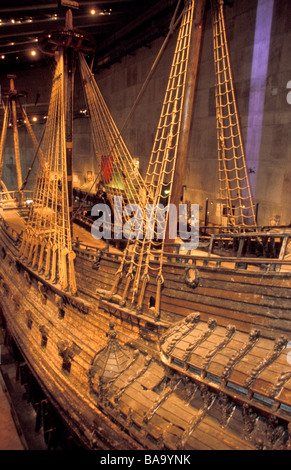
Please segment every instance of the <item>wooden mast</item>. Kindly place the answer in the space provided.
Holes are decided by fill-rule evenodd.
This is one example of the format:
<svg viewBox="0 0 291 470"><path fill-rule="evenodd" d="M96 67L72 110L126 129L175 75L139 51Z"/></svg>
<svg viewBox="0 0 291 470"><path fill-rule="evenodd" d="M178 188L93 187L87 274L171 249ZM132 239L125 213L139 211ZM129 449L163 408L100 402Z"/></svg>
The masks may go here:
<svg viewBox="0 0 291 470"><path fill-rule="evenodd" d="M66 126L66 151L67 173L68 198L69 216L71 223L71 235L73 235L73 225L72 221L73 209L73 137L73 96L74 68L74 50L70 47L64 47L64 62L65 84L66 88L65 92L66 102L65 112L66 112L65 118ZM73 31L73 17L71 9L67 9L66 16L65 31Z"/></svg>
<svg viewBox="0 0 291 470"><path fill-rule="evenodd" d="M195 0L191 38L191 42L187 76L186 80L187 86L185 92L185 102L183 110L182 119L180 139L177 154L177 158L175 172L175 177L172 190L171 203L176 205L177 209L183 198L183 188L187 166L187 160L190 144L190 135L197 79L203 26L206 0ZM168 234L167 232L166 242L169 242Z"/></svg>
<svg viewBox="0 0 291 470"><path fill-rule="evenodd" d="M19 138L17 124L17 117L16 102L17 92L15 89L15 85L14 81L15 75L7 75L10 80L10 92L9 92L11 103L12 114L13 132L14 143L15 159L17 178L17 182L18 190L20 191L22 187L22 175L21 168L20 155Z"/></svg>

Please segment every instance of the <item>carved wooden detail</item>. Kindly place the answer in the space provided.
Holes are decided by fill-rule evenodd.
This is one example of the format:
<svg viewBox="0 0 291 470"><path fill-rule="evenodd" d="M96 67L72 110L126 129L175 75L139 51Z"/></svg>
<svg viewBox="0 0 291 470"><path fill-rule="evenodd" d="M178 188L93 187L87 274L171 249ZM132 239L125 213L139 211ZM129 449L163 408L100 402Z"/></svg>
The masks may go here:
<svg viewBox="0 0 291 470"><path fill-rule="evenodd" d="M60 357L61 356L63 360L62 369L65 372L70 373L71 368L71 364L75 356L80 354L81 350L78 346L74 343L69 346L69 343L65 340L63 341L59 341L57 345L58 347Z"/></svg>
<svg viewBox="0 0 291 470"><path fill-rule="evenodd" d="M45 305L47 302L47 288L43 283L39 282L38 283L38 290L41 298L41 302Z"/></svg>
<svg viewBox="0 0 291 470"><path fill-rule="evenodd" d="M203 364L202 367L203 370L202 375L203 377L206 373L206 370L214 356L226 346L230 342L233 337L235 333L236 329L234 326L228 326L226 330L225 338L212 349L206 356Z"/></svg>
<svg viewBox="0 0 291 470"><path fill-rule="evenodd" d="M145 373L149 366L152 360L152 356L146 356L144 359L144 363L142 367L137 371L135 375L133 375L129 381L121 388L120 389L116 395L115 394L114 400L116 403L120 400L122 395L125 391L131 385L140 377ZM138 357L140 351L135 351L135 361Z"/></svg>
<svg viewBox="0 0 291 470"><path fill-rule="evenodd" d="M3 261L5 259L6 255L6 251L2 245L0 248L0 257Z"/></svg>
<svg viewBox="0 0 291 470"><path fill-rule="evenodd" d="M245 438L249 440L251 439L251 435L255 428L256 422L258 416L254 411L252 407L245 403L243 406L244 421L244 425L243 434Z"/></svg>
<svg viewBox="0 0 291 470"><path fill-rule="evenodd" d="M199 284L199 279L200 281L198 269L194 267L190 267L190 266L185 269L184 279L187 286L193 289L195 289Z"/></svg>
<svg viewBox="0 0 291 470"><path fill-rule="evenodd" d="M230 419L234 410L235 406L233 402L229 396L224 393L220 393L219 396L219 403L221 407L221 426L224 427L228 424L228 422Z"/></svg>
<svg viewBox="0 0 291 470"><path fill-rule="evenodd" d="M169 343L167 345L165 350L166 354L170 354L179 341L181 341L189 332L193 330L200 320L200 316L198 313L194 313L188 316L187 316L185 320L171 330L171 339ZM165 343L165 341L168 335L166 335L163 339L163 343Z"/></svg>
<svg viewBox="0 0 291 470"><path fill-rule="evenodd" d="M41 347L45 348L47 345L48 338L49 332L49 328L47 326L43 325L42 325L38 327L42 337L41 340Z"/></svg>
<svg viewBox="0 0 291 470"><path fill-rule="evenodd" d="M273 351L270 352L267 357L262 360L252 371L250 375L247 379L245 383L246 388L247 387L251 387L255 381L258 375L267 367L278 358L288 342L287 338L286 338L282 336L275 343Z"/></svg>
<svg viewBox="0 0 291 470"><path fill-rule="evenodd" d="M65 302L63 297L59 295L55 294L55 304L58 309L58 317L59 319L63 319L65 316Z"/></svg>
<svg viewBox="0 0 291 470"><path fill-rule="evenodd" d="M30 288L32 285L32 281L31 277L27 271L24 271L23 273L23 277L25 281L28 288Z"/></svg>
<svg viewBox="0 0 291 470"><path fill-rule="evenodd" d="M217 326L217 322L215 320L211 319L208 322L208 330L204 333L193 343L188 346L185 350L185 352L183 358L186 362L190 359L191 355L197 347L205 341L213 332Z"/></svg>
<svg viewBox="0 0 291 470"><path fill-rule="evenodd" d="M222 376L224 381L227 381L230 376L235 365L254 347L258 340L260 336L260 332L257 330L252 330L250 333L248 342L238 351L236 355L233 355L226 366Z"/></svg>
<svg viewBox="0 0 291 470"><path fill-rule="evenodd" d="M177 376L176 376L171 379L171 380L169 384L159 396L156 400L152 407L150 408L144 416L143 421L146 423L150 422L149 421L154 415L158 409L167 399L174 391L178 386L181 382L181 378Z"/></svg>
<svg viewBox="0 0 291 470"><path fill-rule="evenodd" d="M33 322L33 315L31 311L30 310L26 310L25 314L26 316L26 321L27 327L31 330Z"/></svg>
<svg viewBox="0 0 291 470"><path fill-rule="evenodd" d="M283 372L280 376L278 380L271 390L270 395L270 397L274 398L278 395L279 395L281 391L285 384L286 383L291 379L291 371L287 371L289 372Z"/></svg>

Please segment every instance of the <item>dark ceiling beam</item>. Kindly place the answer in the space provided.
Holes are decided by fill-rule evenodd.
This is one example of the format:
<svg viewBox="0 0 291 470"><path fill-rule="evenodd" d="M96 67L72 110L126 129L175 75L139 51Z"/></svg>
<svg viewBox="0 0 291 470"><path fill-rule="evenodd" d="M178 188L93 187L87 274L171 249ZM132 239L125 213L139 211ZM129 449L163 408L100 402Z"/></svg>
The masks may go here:
<svg viewBox="0 0 291 470"><path fill-rule="evenodd" d="M61 28L64 26L64 18L58 18L57 20L53 20L49 19L23 24L15 24L7 26L1 25L0 34L1 39L31 35L37 35ZM96 18L93 25L93 21L88 21L88 15L74 16L74 25L77 29L79 28L94 27L96 28L109 25L120 23L121 19L120 17L126 13L116 13L113 15L103 16L101 15ZM83 21L85 17L87 20Z"/></svg>
<svg viewBox="0 0 291 470"><path fill-rule="evenodd" d="M17 6L13 6L6 8L0 8L0 14L13 13L20 12L22 13L26 11L33 11L38 13L43 10L52 10L50 9L58 10L58 3L56 2L54 3L44 3L43 5L39 3L31 4L26 6L21 4ZM97 7L102 5L102 8L106 8L111 5L116 4L132 3L137 0L113 0L97 1L93 0L79 3L79 8L81 9L87 6Z"/></svg>
<svg viewBox="0 0 291 470"><path fill-rule="evenodd" d="M115 43L121 41L125 36L141 27L146 23L150 21L155 17L165 12L171 5L174 5L178 2L175 0L160 0L152 7L148 9L144 12L138 17L130 22L125 26L119 29L117 33L115 33L113 37L104 41L104 43L100 44L98 48L98 52L101 52L111 46Z"/></svg>

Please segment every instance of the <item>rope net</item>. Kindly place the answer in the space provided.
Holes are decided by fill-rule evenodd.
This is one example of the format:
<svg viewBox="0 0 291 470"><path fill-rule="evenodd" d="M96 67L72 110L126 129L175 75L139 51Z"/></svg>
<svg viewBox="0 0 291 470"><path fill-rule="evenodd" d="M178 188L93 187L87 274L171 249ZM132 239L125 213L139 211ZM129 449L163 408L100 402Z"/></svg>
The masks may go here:
<svg viewBox="0 0 291 470"><path fill-rule="evenodd" d="M45 163L39 166L36 185L34 193L34 203L30 211L26 230L23 236L23 240L20 250L20 255L31 267L36 269L53 283L59 283L62 289L69 289L72 293L76 293L76 285L74 267L75 254L72 250L71 239L71 229L69 217L66 159L64 80L64 64L63 53L60 52L58 58L54 76L47 120L42 146L42 153Z"/></svg>
<svg viewBox="0 0 291 470"><path fill-rule="evenodd" d="M216 80L215 92L217 127L218 156L219 166L219 178L221 199L225 202L227 209L227 213L228 225L235 226L245 226L256 225L254 204L253 203L250 189L245 161L244 149L242 139L235 97L225 26L223 7L223 0L212 0L213 35L214 55L215 72Z"/></svg>
<svg viewBox="0 0 291 470"><path fill-rule="evenodd" d="M0 143L0 183L3 189L7 194L7 199L11 199L6 186L2 178L3 173L4 157L7 134L8 127L12 120L15 158L17 181L18 190L21 192L26 184L26 179L23 183L20 158L20 153L17 118L17 106L19 107L22 115L25 126L32 143L33 148L35 152L35 158L37 157L40 165L44 165L44 159L36 137L31 125L27 114L25 110L22 106L20 100L14 87L14 79L10 78L10 84L11 88L6 100L2 100L2 105L4 112Z"/></svg>
<svg viewBox="0 0 291 470"><path fill-rule="evenodd" d="M3 100L2 102L4 113L2 128L0 144L0 180L3 187L7 189L2 179L4 159L4 155L7 133L8 125L12 120L13 130L14 149L15 155L15 163L16 167L17 185L19 191L22 186L22 175L20 158L19 139L17 125L17 117L16 98L12 97L7 99L7 104ZM14 83L12 79L11 81L13 84L13 92L14 90Z"/></svg>
<svg viewBox="0 0 291 470"><path fill-rule="evenodd" d="M137 311L141 310L146 287L151 278L155 280L157 287L154 310L155 318L158 319L160 308L160 293L164 281L162 272L165 237L165 231L160 233L159 229L162 217L164 230L168 226L169 210L162 211L164 207L170 204L173 184L181 124L181 118L183 107L190 46L194 6L194 0L186 2L177 40L168 83L147 172L145 179L146 190L146 198L141 211L135 213L134 240L129 240L125 249L120 267L116 274L115 282L111 290L109 297L121 291L120 305L124 305L127 299ZM149 226L145 227L145 221L151 221L150 232ZM124 283L120 282L124 278Z"/></svg>
<svg viewBox="0 0 291 470"><path fill-rule="evenodd" d="M122 196L123 207L130 203L139 204L145 197L145 184L131 155L125 144L117 127L111 115L94 77L87 63L83 54L79 52L79 64L86 102L89 110L94 150L96 158L98 180L96 183L105 187L107 195L112 205L114 196Z"/></svg>

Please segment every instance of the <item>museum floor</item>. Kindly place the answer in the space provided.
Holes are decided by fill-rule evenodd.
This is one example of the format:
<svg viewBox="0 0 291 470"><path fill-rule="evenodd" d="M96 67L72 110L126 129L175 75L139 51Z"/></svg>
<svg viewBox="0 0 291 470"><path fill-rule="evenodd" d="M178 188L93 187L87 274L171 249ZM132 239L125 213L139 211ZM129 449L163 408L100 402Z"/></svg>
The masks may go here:
<svg viewBox="0 0 291 470"><path fill-rule="evenodd" d="M44 450L46 447L41 433L35 433L35 418L36 414L31 404L25 400L25 390L18 379L16 381L16 365L10 353L4 344L4 339L3 330L0 329L0 348L1 353L0 370L0 414L1 418L0 423L0 450Z"/></svg>

